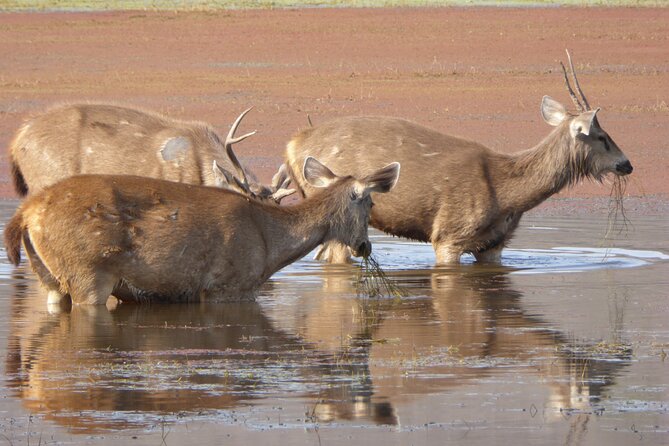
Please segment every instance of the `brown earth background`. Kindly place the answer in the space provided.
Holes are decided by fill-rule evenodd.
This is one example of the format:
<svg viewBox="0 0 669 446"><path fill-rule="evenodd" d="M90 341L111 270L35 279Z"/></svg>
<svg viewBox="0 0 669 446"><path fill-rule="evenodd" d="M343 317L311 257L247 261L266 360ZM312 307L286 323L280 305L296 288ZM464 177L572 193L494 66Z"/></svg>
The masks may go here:
<svg viewBox="0 0 669 446"><path fill-rule="evenodd" d="M558 61L565 60L564 48L571 48L581 84L592 106L603 107L598 120L630 158L635 169L626 188L635 212L667 214L669 195L667 143L669 134L669 9L629 8L397 8L393 9L307 9L162 12L0 13L0 145L6 148L19 125L26 118L58 103L83 101L120 103L158 111L173 117L210 122L223 135L241 110L254 106L239 131L259 130L257 135L236 147L242 161L267 182L282 159L283 148L292 134L308 125L307 114L315 125L336 116L371 114L403 117L447 133L478 141L506 154L536 145L551 130L539 115L540 100L545 93L572 107L564 86ZM589 212L609 195L610 186L586 183L560 193L541 208ZM8 174L6 149L0 163L0 197L14 197Z"/></svg>

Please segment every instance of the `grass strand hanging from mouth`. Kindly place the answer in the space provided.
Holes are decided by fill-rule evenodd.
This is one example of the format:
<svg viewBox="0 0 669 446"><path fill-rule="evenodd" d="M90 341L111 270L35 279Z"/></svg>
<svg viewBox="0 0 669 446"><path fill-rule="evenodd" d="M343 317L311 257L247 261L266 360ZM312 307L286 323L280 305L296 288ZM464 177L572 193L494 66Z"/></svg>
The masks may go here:
<svg viewBox="0 0 669 446"><path fill-rule="evenodd" d="M361 268L357 282L357 288L358 296L370 297L370 298L386 296L395 297L404 297L408 295L406 291L391 280L380 266L375 258L371 256L363 257Z"/></svg>
<svg viewBox="0 0 669 446"><path fill-rule="evenodd" d="M627 232L629 228L630 222L625 212L623 201L627 185L627 177L616 176L613 181L610 195L608 221L607 228L604 236L604 240L608 239L613 235L619 235Z"/></svg>

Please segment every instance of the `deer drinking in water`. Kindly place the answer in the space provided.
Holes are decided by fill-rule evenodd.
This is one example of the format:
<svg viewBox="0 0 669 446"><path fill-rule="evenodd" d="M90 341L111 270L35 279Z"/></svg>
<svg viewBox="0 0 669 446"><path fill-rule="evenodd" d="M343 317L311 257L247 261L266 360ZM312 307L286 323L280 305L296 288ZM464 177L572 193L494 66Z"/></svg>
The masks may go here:
<svg viewBox="0 0 669 446"><path fill-rule="evenodd" d="M337 173L361 176L390 159L397 160L402 164L403 180L391 193L376 198L370 221L372 226L391 234L432 243L438 264L457 263L463 253L472 253L478 262L500 262L502 249L512 236L523 214L557 192L583 179L602 180L609 172L622 177L633 172L630 161L599 124L596 116L599 109L592 110L581 90L569 57L573 79L581 100L577 97L569 83L566 69L562 66L568 90L578 110L577 114L569 113L564 106L546 95L541 102L541 117L555 129L534 148L509 155L495 152L478 143L442 134L406 120L383 117L352 117L338 119L300 132L287 144L286 157L293 179L298 185L303 196L310 196L314 189L300 176L298 167L308 155L319 158ZM320 250L318 257L336 263L348 261L346 248L331 242Z"/></svg>
<svg viewBox="0 0 669 446"><path fill-rule="evenodd" d="M71 177L30 196L19 208L5 229L5 243L10 261L18 266L22 240L34 270L49 293L49 303L56 303L67 293L75 304L104 304L111 293L121 300L148 302L198 301L202 299L228 301L254 299L258 289L273 273L304 256L320 244L333 240L350 247L354 255L368 256L371 251L367 230L372 203L370 192L385 193L392 189L399 176L399 163L392 163L360 179L349 176L339 178L312 157L305 159L302 175L310 185L323 191L296 205L283 207L267 204L227 190L132 176L83 175Z"/></svg>
<svg viewBox="0 0 669 446"><path fill-rule="evenodd" d="M232 145L254 134L254 132L235 138L234 134L241 120L250 109L243 112L234 123L225 141L221 141L213 129L204 123L180 121L156 114L110 104L80 104L57 107L26 121L16 133L11 143L9 151L14 186L19 195L32 194L67 177L80 174L113 174L136 175L200 185L214 185L239 191L253 198L278 202L295 191L287 188L290 180L283 166L274 177L271 187L249 182L247 172L242 167L232 149Z"/></svg>

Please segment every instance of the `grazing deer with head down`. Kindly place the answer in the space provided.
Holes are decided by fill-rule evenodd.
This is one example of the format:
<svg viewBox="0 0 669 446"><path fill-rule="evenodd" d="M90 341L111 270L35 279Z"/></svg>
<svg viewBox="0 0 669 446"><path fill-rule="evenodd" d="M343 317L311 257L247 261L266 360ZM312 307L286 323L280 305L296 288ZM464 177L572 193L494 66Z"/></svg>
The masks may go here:
<svg viewBox="0 0 669 446"><path fill-rule="evenodd" d="M233 152L232 145L245 139L256 132L237 137L233 136L242 119L250 109L243 112L234 123L225 141L221 140L212 128L203 123L180 121L156 114L110 104L77 104L55 108L33 118L22 125L13 138L9 151L14 187L20 196L36 192L67 177L80 174L113 174L136 175L200 185L217 186L236 190L253 198L278 202L295 191L287 188L290 181L284 166L275 175L271 186L264 186L254 181L249 183L249 176Z"/></svg>
<svg viewBox="0 0 669 446"><path fill-rule="evenodd" d="M332 240L350 247L355 256L368 256L372 249L366 230L372 205L370 192L385 193L392 189L399 176L399 163L393 163L362 178L338 177L312 157L304 161L303 176L310 185L323 191L294 206L280 207L260 202L227 190L132 176L85 175L70 177L28 198L20 207L5 229L5 241L9 260L18 266L22 240L34 270L49 293L49 303L58 302L67 293L75 304L104 304L111 293L121 300L148 302L197 301L203 299L227 301L253 299L259 287L276 271L304 256L320 244Z"/></svg>
<svg viewBox="0 0 669 446"><path fill-rule="evenodd" d="M406 120L382 117L352 117L339 119L297 133L287 145L286 157L292 176L303 196L309 196L313 190L298 173L298 167L306 156L316 156L338 173L360 176L389 159L398 160L402 164L403 180L393 192L376 199L370 222L372 226L391 234L432 243L438 264L457 263L463 253L472 253L478 262L500 262L502 249L512 236L523 213L536 206L555 193L583 179L601 180L610 173L620 176L632 173L632 165L625 155L598 123L596 116L599 109L592 110L581 90L569 56L572 75L581 100L576 96L569 82L566 69L562 67L569 92L578 110L577 114L569 113L564 106L545 95L540 106L543 120L556 128L534 148L509 155L495 152L478 143L442 134ZM331 243L320 250L318 257L335 263L348 261L348 254L344 247Z"/></svg>

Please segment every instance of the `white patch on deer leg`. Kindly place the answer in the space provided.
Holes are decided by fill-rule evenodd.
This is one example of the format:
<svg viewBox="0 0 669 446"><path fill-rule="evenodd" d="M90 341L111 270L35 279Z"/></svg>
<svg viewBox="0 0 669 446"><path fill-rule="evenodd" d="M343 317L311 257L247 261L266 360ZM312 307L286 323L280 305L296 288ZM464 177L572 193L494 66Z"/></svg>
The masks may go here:
<svg viewBox="0 0 669 446"><path fill-rule="evenodd" d="M116 310L120 303L119 299L115 298L117 297L111 296L113 297L109 297L106 303L106 306L109 311L113 311Z"/></svg>
<svg viewBox="0 0 669 446"><path fill-rule="evenodd" d="M48 290L47 297L47 311L49 314L56 315L61 314L63 310L63 303L65 295L56 290Z"/></svg>
<svg viewBox="0 0 669 446"><path fill-rule="evenodd" d="M494 263L498 264L501 263L502 251L503 247L497 247L478 253L474 253L474 256L477 262L482 263Z"/></svg>
<svg viewBox="0 0 669 446"><path fill-rule="evenodd" d="M60 304L64 296L63 294L56 290L49 290L47 294L47 304L49 305L56 304L56 305Z"/></svg>
<svg viewBox="0 0 669 446"><path fill-rule="evenodd" d="M333 241L322 244L319 248L314 258L316 260L326 261L328 263L342 264L352 263L350 248L344 245Z"/></svg>
<svg viewBox="0 0 669 446"><path fill-rule="evenodd" d="M436 264L455 264L459 263L462 252L450 245L444 244L433 244L436 256Z"/></svg>

